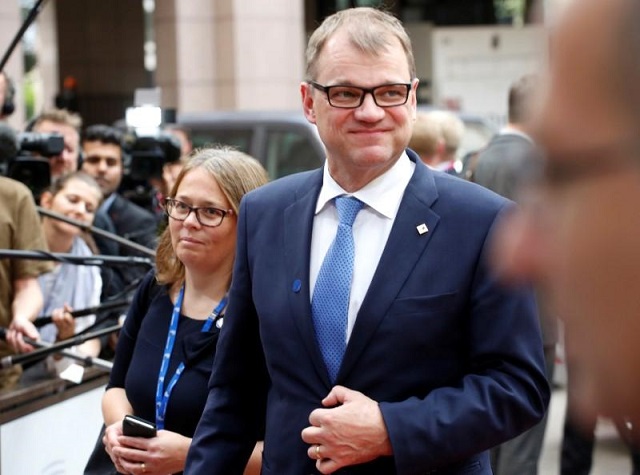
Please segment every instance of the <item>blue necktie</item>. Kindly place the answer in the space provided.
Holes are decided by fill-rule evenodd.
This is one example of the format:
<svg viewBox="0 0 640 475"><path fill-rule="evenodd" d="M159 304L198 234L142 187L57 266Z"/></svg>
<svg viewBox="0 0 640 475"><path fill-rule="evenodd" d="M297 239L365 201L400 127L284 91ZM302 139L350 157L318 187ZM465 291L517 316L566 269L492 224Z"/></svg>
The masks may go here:
<svg viewBox="0 0 640 475"><path fill-rule="evenodd" d="M342 196L335 199L335 203L339 217L339 223L336 236L324 259L317 278L312 299L312 314L319 345L332 382L335 382L346 347L346 335L349 300L355 253L352 226L357 214L363 206L362 202L355 198Z"/></svg>

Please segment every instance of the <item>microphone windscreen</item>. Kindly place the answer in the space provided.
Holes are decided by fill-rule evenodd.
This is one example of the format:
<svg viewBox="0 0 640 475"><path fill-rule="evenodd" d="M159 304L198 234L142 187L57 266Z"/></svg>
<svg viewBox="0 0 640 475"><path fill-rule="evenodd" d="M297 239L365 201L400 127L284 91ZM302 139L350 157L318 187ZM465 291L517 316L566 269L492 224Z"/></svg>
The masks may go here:
<svg viewBox="0 0 640 475"><path fill-rule="evenodd" d="M18 137L15 131L10 127L4 123L0 123L0 164L7 163L18 155L19 145Z"/></svg>

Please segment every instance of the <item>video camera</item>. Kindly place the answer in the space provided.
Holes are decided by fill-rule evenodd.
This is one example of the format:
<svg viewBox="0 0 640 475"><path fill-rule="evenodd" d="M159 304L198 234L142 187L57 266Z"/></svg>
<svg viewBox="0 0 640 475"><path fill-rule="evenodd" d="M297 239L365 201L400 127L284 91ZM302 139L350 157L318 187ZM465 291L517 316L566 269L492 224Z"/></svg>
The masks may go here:
<svg viewBox="0 0 640 475"><path fill-rule="evenodd" d="M64 149L64 140L62 135L57 133L44 133L26 132L17 134L9 127L3 124L0 127L0 168L3 174L26 185L36 197L50 185L51 181L49 159L61 154Z"/></svg>
<svg viewBox="0 0 640 475"><path fill-rule="evenodd" d="M157 87L153 89L136 89L134 102L136 106L127 108L126 112L125 121L128 132L127 144L128 165L125 170L121 190L124 196L143 207L150 209L155 208L156 193L161 185L164 166L169 163L174 163L179 161L181 157L181 145L179 139L162 129L164 123L170 122L168 110L159 108L160 98L160 91Z"/></svg>
<svg viewBox="0 0 640 475"><path fill-rule="evenodd" d="M64 149L64 140L62 135L58 133L24 132L18 135L19 143L20 144L19 153L35 153L43 157L53 157L61 154Z"/></svg>
<svg viewBox="0 0 640 475"><path fill-rule="evenodd" d="M179 140L174 136L165 132L159 132L154 135L136 137L129 149L129 153L131 160L129 170L130 177L134 180L147 180L151 178L161 179L164 165L170 163L179 161L181 156L181 148Z"/></svg>

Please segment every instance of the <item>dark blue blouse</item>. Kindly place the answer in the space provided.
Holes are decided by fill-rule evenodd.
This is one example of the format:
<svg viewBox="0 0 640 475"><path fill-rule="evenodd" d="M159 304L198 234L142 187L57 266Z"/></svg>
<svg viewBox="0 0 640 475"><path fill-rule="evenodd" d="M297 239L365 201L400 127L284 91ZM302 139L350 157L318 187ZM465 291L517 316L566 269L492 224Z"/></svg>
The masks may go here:
<svg viewBox="0 0 640 475"><path fill-rule="evenodd" d="M155 275L152 271L147 274L136 292L119 337L108 388L113 387L123 387L136 415L155 423L155 396L157 381L173 308L166 286L159 286L155 281ZM165 429L192 437L204 408L208 393L208 383L211 373L219 330L215 325L206 333L201 332L204 320L196 320L180 314L176 339L167 374L167 381L172 377L181 361L185 361L186 368L172 392L168 403L165 420Z"/></svg>

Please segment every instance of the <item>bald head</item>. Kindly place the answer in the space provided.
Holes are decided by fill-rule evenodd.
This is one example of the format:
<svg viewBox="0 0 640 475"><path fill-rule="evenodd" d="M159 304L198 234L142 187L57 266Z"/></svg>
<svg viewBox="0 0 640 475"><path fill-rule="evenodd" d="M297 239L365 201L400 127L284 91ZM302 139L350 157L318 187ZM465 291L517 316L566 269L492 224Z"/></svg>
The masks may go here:
<svg viewBox="0 0 640 475"><path fill-rule="evenodd" d="M551 73L548 92L537 121L538 138L550 148L569 149L606 146L613 142L626 140L637 135L640 128L640 33L636 25L640 17L640 3L635 0L582 0L572 4L566 11L551 39Z"/></svg>

